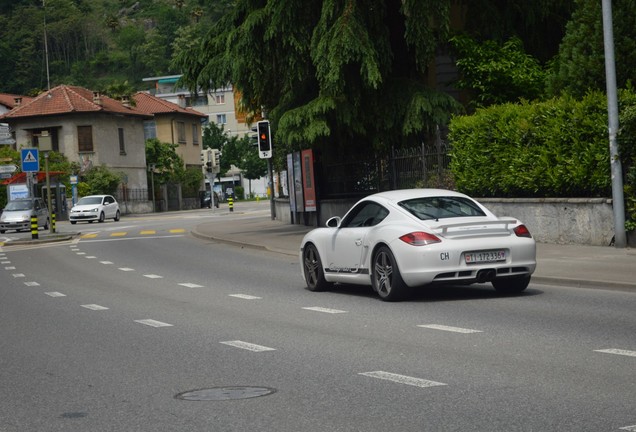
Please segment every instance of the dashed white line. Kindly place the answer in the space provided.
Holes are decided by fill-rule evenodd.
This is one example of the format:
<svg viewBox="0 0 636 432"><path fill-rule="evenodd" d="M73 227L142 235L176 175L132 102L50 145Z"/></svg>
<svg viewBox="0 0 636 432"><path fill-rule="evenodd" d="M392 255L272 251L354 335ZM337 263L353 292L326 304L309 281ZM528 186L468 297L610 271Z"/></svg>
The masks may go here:
<svg viewBox="0 0 636 432"><path fill-rule="evenodd" d="M636 357L636 351L632 351L620 349L604 349L602 350L595 350L595 352L605 353L612 354L621 355L625 356Z"/></svg>
<svg viewBox="0 0 636 432"><path fill-rule="evenodd" d="M124 268L118 268L119 270L127 272L133 271L135 270L131 268L127 268L123 267Z"/></svg>
<svg viewBox="0 0 636 432"><path fill-rule="evenodd" d="M11 264L11 261L2 261L0 264Z"/></svg>
<svg viewBox="0 0 636 432"><path fill-rule="evenodd" d="M253 295L239 294L231 294L228 296L242 299L251 300L262 299L262 297L252 296Z"/></svg>
<svg viewBox="0 0 636 432"><path fill-rule="evenodd" d="M86 255L86 253L84 252L76 252L77 255Z"/></svg>
<svg viewBox="0 0 636 432"><path fill-rule="evenodd" d="M95 259L98 257L94 256L87 256L84 258L91 259Z"/></svg>
<svg viewBox="0 0 636 432"><path fill-rule="evenodd" d="M172 326L174 325L170 324L150 319L144 319L140 320L135 320L135 322L149 326L154 327L167 327Z"/></svg>
<svg viewBox="0 0 636 432"><path fill-rule="evenodd" d="M15 278L20 278L25 277L25 275L21 273L15 273L17 274L13 274L11 275Z"/></svg>
<svg viewBox="0 0 636 432"><path fill-rule="evenodd" d="M33 281L28 281L30 282L25 282L23 283L27 286L33 287L34 286L39 286L41 285L37 282Z"/></svg>
<svg viewBox="0 0 636 432"><path fill-rule="evenodd" d="M16 270L16 267L14 266L9 266L5 267L5 270Z"/></svg>
<svg viewBox="0 0 636 432"><path fill-rule="evenodd" d="M177 285L183 286L189 288L201 288L204 286L192 283L180 283Z"/></svg>
<svg viewBox="0 0 636 432"><path fill-rule="evenodd" d="M114 263L110 261L100 261L101 264L107 265L111 265Z"/></svg>
<svg viewBox="0 0 636 432"><path fill-rule="evenodd" d="M108 310L109 308L95 304L84 304L86 305L81 305L81 307L92 310L97 311Z"/></svg>
<svg viewBox="0 0 636 432"><path fill-rule="evenodd" d="M153 274L144 274L146 275L142 275L147 278L154 279L162 278L164 277L159 275Z"/></svg>
<svg viewBox="0 0 636 432"><path fill-rule="evenodd" d="M237 340L233 341L229 341L219 342L222 344L254 352L258 352L275 351L275 349L268 347Z"/></svg>
<svg viewBox="0 0 636 432"><path fill-rule="evenodd" d="M621 427L620 430L624 430L629 431L636 432L636 425L633 425L629 426Z"/></svg>
<svg viewBox="0 0 636 432"><path fill-rule="evenodd" d="M479 333L483 331L478 330L462 328L433 324L427 324L425 325L418 325L418 327L432 329L452 332L469 334L467 333Z"/></svg>
<svg viewBox="0 0 636 432"><path fill-rule="evenodd" d="M66 297L66 295L62 293L58 292L46 292L45 294L51 297Z"/></svg>
<svg viewBox="0 0 636 432"><path fill-rule="evenodd" d="M413 377L402 375L381 371L375 371L371 372L358 373L360 375L380 379L413 386L424 388L436 386L446 386L447 384Z"/></svg>
<svg viewBox="0 0 636 432"><path fill-rule="evenodd" d="M320 307L303 307L302 309L319 312L332 314L347 313L347 311Z"/></svg>

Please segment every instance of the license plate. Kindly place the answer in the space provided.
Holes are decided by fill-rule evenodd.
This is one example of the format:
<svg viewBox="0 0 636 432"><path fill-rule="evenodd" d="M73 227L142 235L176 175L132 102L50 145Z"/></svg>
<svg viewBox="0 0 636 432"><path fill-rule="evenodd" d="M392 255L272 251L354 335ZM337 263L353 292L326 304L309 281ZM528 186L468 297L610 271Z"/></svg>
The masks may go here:
<svg viewBox="0 0 636 432"><path fill-rule="evenodd" d="M489 251L483 251L469 252L464 254L466 264L485 263L505 261L506 257L504 250L491 250Z"/></svg>

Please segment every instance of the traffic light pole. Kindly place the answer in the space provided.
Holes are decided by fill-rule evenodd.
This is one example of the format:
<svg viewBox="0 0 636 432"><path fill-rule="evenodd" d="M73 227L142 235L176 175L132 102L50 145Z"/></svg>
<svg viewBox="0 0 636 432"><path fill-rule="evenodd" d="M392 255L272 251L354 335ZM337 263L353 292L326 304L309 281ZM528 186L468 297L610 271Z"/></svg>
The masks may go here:
<svg viewBox="0 0 636 432"><path fill-rule="evenodd" d="M269 180L268 180L270 191L270 207L271 219L274 220L276 219L275 196L274 190L273 171L273 167L272 158L268 158L268 174Z"/></svg>

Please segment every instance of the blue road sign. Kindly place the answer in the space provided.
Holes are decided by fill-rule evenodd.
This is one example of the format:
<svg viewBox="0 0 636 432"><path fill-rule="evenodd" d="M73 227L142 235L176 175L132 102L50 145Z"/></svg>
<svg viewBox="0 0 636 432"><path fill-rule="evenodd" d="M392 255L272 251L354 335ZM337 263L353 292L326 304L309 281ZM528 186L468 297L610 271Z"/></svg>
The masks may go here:
<svg viewBox="0 0 636 432"><path fill-rule="evenodd" d="M39 150L36 148L23 148L21 150L22 172L39 172Z"/></svg>

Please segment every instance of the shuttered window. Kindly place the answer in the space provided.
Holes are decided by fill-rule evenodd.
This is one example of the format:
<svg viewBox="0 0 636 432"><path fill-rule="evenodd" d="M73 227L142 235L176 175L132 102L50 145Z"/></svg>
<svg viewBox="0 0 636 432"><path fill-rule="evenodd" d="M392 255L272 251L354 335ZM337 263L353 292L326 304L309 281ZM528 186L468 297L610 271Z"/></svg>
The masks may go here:
<svg viewBox="0 0 636 432"><path fill-rule="evenodd" d="M92 126L77 126L78 138L78 146L79 152L94 152L93 143Z"/></svg>

